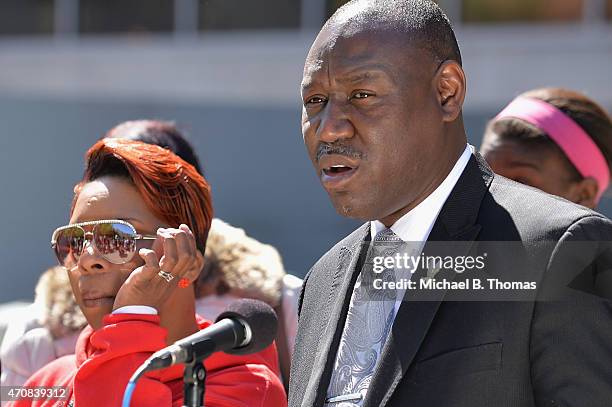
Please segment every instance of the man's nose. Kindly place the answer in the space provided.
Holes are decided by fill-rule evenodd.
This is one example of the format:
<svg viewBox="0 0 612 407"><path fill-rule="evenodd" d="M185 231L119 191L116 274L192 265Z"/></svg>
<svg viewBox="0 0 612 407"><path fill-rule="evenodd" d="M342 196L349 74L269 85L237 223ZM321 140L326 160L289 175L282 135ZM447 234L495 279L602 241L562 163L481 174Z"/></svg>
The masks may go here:
<svg viewBox="0 0 612 407"><path fill-rule="evenodd" d="M332 143L339 140L348 139L354 136L355 130L347 112L340 102L329 100L323 111L321 120L317 129L317 137L320 142Z"/></svg>

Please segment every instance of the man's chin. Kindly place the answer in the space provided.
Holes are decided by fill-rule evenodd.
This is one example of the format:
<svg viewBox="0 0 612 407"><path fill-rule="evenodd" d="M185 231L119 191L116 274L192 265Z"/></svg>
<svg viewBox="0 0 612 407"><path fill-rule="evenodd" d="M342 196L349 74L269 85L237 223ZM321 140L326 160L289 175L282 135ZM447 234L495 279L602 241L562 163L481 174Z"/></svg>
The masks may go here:
<svg viewBox="0 0 612 407"><path fill-rule="evenodd" d="M342 202L332 201L333 204L338 214L345 217L362 221L367 221L371 219L367 216L368 212L357 206L353 203Z"/></svg>
<svg viewBox="0 0 612 407"><path fill-rule="evenodd" d="M364 222L376 220L379 220L384 217L385 212L381 210L381 206L376 203L376 201L366 201L355 199L350 199L346 196L338 197L340 196L330 196L333 205L339 215L349 218Z"/></svg>
<svg viewBox="0 0 612 407"><path fill-rule="evenodd" d="M345 217L351 218L355 217L353 215L353 211L351 206L346 205L344 206L335 207L338 214Z"/></svg>

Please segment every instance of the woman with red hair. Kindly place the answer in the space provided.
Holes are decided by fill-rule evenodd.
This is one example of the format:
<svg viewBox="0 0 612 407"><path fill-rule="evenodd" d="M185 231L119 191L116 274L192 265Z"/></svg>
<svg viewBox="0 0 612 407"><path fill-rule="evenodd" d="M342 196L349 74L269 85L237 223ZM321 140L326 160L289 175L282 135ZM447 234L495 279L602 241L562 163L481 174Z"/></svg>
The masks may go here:
<svg viewBox="0 0 612 407"><path fill-rule="evenodd" d="M104 139L97 142L86 154L87 165L83 180L76 186L69 224L56 229L52 237L52 244L61 266L66 267L75 299L90 324L79 337L75 355L60 358L44 367L31 377L26 386L66 386L64 405L87 406L120 406L126 384L133 372L155 351L210 325L196 315L193 283L202 269L204 249L213 214L209 184L192 166L164 148L133 141L117 139ZM216 353L205 361L207 372L205 406L285 406L287 400L279 378L275 348L272 346L258 354L240 356ZM132 406L181 406L183 402L182 366L178 365L147 374L139 381L132 398ZM15 400L14 406L58 406L57 398Z"/></svg>

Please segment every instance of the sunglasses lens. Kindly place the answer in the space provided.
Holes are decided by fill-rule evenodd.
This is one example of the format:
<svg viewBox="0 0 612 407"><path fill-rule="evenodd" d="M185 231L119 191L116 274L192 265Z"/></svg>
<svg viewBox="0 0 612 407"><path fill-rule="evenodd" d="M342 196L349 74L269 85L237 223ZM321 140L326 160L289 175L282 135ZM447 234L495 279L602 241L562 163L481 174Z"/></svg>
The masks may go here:
<svg viewBox="0 0 612 407"><path fill-rule="evenodd" d="M58 259L59 263L67 268L72 268L76 263L83 249L85 238L85 231L79 227L71 227L62 230L57 234L56 239L55 252Z"/></svg>
<svg viewBox="0 0 612 407"><path fill-rule="evenodd" d="M136 251L136 247L135 232L133 228L128 225L117 223L104 223L96 226L94 233L94 242L97 250L110 262L116 264L122 264L131 260Z"/></svg>

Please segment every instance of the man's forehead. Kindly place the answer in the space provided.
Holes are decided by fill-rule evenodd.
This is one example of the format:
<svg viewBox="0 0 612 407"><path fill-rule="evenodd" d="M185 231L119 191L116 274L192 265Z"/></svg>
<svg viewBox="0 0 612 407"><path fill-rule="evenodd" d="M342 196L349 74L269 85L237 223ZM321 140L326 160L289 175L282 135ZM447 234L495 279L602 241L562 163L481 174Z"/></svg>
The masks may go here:
<svg viewBox="0 0 612 407"><path fill-rule="evenodd" d="M351 75L353 71L366 70L380 71L384 75L395 76L398 70L406 70L410 64L421 65L426 62L423 56L422 49L408 43L396 33L363 32L342 35L318 37L311 49L305 62L302 86L307 86L318 73L327 73L331 69L336 73Z"/></svg>
<svg viewBox="0 0 612 407"><path fill-rule="evenodd" d="M373 52L381 45L390 43L391 42L408 47L409 44L399 40L399 34L393 31L364 28L353 28L350 30L332 28L324 28L317 37L310 50L308 57L315 59L323 59L331 54L338 56L354 57Z"/></svg>

